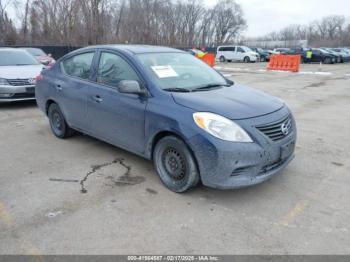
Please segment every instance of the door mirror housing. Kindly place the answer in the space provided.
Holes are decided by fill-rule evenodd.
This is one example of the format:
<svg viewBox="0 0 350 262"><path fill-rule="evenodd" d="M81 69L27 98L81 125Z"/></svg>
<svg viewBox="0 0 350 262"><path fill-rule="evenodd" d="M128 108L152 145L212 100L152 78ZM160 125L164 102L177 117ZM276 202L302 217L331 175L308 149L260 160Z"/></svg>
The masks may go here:
<svg viewBox="0 0 350 262"><path fill-rule="evenodd" d="M143 95L143 96L147 95L147 91L144 89L142 89L138 81L132 80L124 80L120 81L117 87L117 89L120 93L131 94Z"/></svg>

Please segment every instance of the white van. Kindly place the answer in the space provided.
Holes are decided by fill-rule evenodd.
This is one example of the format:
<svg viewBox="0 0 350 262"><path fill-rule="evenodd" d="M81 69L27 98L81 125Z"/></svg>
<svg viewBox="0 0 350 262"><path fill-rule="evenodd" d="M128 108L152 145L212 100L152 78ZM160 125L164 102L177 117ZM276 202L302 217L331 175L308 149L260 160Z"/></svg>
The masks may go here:
<svg viewBox="0 0 350 262"><path fill-rule="evenodd" d="M229 61L227 62L236 61L242 61L247 63L252 62L257 62L259 58L259 54L253 51L249 48L244 46L219 46L217 49L216 59L222 62Z"/></svg>

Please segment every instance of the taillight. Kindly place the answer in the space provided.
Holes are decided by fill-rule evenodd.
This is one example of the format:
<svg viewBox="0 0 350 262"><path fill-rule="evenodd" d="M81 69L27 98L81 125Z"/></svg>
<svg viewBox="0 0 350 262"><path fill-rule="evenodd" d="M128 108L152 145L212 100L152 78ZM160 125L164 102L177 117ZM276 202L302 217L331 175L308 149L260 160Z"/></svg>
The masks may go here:
<svg viewBox="0 0 350 262"><path fill-rule="evenodd" d="M36 78L36 82L43 80L43 75L41 74L37 76L36 76L35 80Z"/></svg>

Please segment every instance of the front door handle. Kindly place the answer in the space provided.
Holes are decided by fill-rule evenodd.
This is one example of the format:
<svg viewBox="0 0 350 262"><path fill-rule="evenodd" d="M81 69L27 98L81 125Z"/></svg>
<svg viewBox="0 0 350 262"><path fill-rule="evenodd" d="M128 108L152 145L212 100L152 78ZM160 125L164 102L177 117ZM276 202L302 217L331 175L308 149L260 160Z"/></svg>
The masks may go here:
<svg viewBox="0 0 350 262"><path fill-rule="evenodd" d="M92 98L95 102L100 103L104 100L98 95L94 95L96 96L92 96Z"/></svg>
<svg viewBox="0 0 350 262"><path fill-rule="evenodd" d="M59 92L63 90L61 89L63 89L61 85L57 84L59 85L56 85L56 90Z"/></svg>

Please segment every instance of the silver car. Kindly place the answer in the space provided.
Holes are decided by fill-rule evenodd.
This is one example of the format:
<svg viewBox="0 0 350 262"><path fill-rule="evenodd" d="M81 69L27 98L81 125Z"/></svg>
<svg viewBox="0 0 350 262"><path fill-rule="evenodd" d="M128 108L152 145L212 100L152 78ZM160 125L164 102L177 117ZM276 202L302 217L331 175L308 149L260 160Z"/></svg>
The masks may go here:
<svg viewBox="0 0 350 262"><path fill-rule="evenodd" d="M0 48L0 102L7 102L27 100L35 100L35 94L36 76L40 75L40 73L43 69L43 65L39 63L36 59L27 52L26 51L12 48Z"/></svg>

